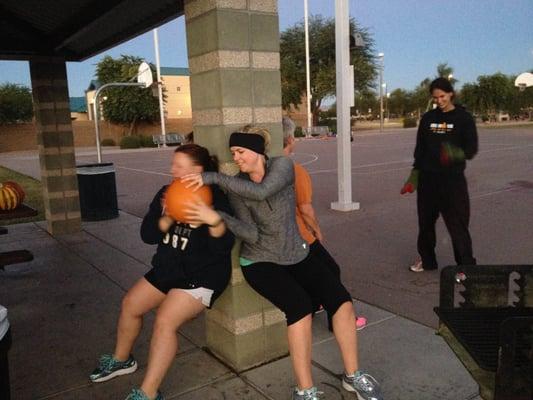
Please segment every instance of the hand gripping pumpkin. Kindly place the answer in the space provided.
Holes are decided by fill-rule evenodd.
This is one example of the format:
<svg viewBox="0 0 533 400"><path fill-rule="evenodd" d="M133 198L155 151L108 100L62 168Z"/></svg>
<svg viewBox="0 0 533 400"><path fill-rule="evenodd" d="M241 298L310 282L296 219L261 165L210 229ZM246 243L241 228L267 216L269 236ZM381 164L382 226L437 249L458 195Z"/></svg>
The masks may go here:
<svg viewBox="0 0 533 400"><path fill-rule="evenodd" d="M25 196L23 189L17 183L13 182L5 182L2 184L0 184L0 210L12 210L19 206L22 202Z"/></svg>
<svg viewBox="0 0 533 400"><path fill-rule="evenodd" d="M179 179L175 179L168 187L164 196L164 203L167 214L175 220L181 222L186 223L187 219L184 211L186 210L189 203L193 203L199 199L208 205L212 205L212 194L211 189L207 186L202 186L196 192L191 188L187 188L185 183Z"/></svg>

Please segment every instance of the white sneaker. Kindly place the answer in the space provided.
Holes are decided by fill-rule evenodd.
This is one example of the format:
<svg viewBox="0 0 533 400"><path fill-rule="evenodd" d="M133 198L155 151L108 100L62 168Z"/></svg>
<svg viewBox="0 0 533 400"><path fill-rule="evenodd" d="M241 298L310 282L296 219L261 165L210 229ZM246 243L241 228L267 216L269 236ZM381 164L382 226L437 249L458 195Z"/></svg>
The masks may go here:
<svg viewBox="0 0 533 400"><path fill-rule="evenodd" d="M412 272L424 272L424 268L421 260L417 260L414 264L409 267L409 270Z"/></svg>

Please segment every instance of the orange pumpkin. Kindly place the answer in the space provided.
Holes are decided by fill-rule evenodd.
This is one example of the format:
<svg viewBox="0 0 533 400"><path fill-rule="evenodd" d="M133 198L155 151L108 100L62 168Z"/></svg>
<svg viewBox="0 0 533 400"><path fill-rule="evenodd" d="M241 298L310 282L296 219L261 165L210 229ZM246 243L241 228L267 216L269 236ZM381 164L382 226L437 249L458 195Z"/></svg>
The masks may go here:
<svg viewBox="0 0 533 400"><path fill-rule="evenodd" d="M186 183L182 183L180 179L175 179L168 187L165 193L164 198L165 209L167 214L177 221L186 223L187 221L184 211L189 203L196 201L197 199L201 199L206 205L212 205L212 194L211 189L207 186L203 186L196 191L193 191L192 188L186 188Z"/></svg>
<svg viewBox="0 0 533 400"><path fill-rule="evenodd" d="M25 198L25 193L23 189L17 182L11 181L7 181L3 183L4 186L8 186L13 188L17 193L19 198L19 204L23 203L23 202Z"/></svg>
<svg viewBox="0 0 533 400"><path fill-rule="evenodd" d="M3 211L15 209L20 203L19 196L16 190L12 187L8 185L0 184L0 210L5 210Z"/></svg>

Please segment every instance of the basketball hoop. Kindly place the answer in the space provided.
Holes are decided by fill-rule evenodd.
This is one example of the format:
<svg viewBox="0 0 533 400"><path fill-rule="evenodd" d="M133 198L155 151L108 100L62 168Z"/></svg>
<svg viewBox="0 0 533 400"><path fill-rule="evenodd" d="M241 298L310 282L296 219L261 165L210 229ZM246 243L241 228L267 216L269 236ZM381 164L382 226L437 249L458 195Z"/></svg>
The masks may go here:
<svg viewBox="0 0 533 400"><path fill-rule="evenodd" d="M527 87L529 87L533 86L533 74L528 72L524 73L520 74L516 79L514 83L516 88L517 87L518 87L520 91L524 91Z"/></svg>
<svg viewBox="0 0 533 400"><path fill-rule="evenodd" d="M140 83L144 84L144 87L147 88L151 86L153 82L153 77L151 69L149 64L145 62L142 62L139 67L138 70L137 78L137 82Z"/></svg>

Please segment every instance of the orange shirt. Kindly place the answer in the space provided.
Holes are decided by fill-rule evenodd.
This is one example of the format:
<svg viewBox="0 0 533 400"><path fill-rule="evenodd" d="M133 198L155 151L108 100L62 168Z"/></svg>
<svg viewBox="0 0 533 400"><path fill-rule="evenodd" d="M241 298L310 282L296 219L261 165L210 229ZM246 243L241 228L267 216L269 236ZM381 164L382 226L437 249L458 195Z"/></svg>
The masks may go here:
<svg viewBox="0 0 533 400"><path fill-rule="evenodd" d="M300 234L304 240L310 244L314 242L316 239L305 223L299 210L298 205L303 204L310 204L312 201L312 182L310 176L303 166L297 163L294 163L295 179L295 186L296 202L297 206L296 211L296 219Z"/></svg>

